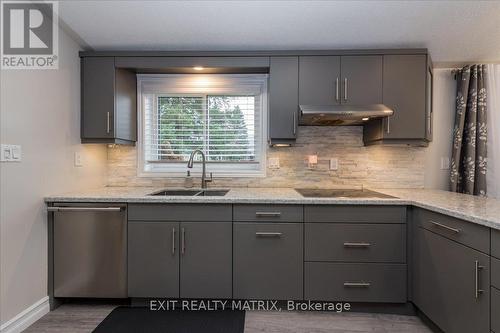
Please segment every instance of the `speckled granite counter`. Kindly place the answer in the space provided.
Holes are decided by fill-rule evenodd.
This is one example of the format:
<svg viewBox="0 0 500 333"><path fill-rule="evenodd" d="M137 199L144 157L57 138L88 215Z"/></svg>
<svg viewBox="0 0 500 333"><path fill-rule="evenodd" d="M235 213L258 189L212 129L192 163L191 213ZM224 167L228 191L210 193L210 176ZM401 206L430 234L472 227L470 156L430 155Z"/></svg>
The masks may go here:
<svg viewBox="0 0 500 333"><path fill-rule="evenodd" d="M443 191L418 189L376 189L374 190L397 198L363 198L359 199L345 198L304 198L292 188L233 188L224 196L202 197L180 196L153 196L147 195L161 189L149 187L106 187L97 189L44 197L46 202L111 202L144 203L242 203L297 204L349 204L372 205L412 205L427 209L500 230L500 200L483 198Z"/></svg>

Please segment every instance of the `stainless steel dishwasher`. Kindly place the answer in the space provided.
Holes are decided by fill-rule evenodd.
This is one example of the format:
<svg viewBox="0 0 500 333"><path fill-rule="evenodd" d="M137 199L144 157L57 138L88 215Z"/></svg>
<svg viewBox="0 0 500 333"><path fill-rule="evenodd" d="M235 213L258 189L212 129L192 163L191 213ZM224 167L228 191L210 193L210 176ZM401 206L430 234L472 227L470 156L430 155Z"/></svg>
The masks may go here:
<svg viewBox="0 0 500 333"><path fill-rule="evenodd" d="M116 298L127 298L127 213L125 205L113 204L58 204L48 208L48 212L53 212L53 257L54 297Z"/></svg>

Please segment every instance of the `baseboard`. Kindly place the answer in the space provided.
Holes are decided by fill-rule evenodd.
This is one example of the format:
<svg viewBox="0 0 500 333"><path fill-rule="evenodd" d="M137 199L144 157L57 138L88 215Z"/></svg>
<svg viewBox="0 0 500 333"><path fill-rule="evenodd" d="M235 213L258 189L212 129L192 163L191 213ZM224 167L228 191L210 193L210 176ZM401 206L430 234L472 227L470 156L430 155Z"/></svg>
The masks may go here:
<svg viewBox="0 0 500 333"><path fill-rule="evenodd" d="M21 312L13 318L8 321L0 326L0 333L20 333L46 314L50 311L49 301L49 297L46 296Z"/></svg>

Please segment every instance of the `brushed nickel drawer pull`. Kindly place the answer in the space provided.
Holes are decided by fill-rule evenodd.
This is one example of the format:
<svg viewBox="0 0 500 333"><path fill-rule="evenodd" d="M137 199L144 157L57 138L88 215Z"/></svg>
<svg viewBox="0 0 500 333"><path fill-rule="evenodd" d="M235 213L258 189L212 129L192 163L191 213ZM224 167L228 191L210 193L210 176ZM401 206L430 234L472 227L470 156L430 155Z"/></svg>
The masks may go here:
<svg viewBox="0 0 500 333"><path fill-rule="evenodd" d="M430 220L431 223L436 226L458 234L459 232L460 234L460 229L453 228L443 224Z"/></svg>
<svg viewBox="0 0 500 333"><path fill-rule="evenodd" d="M483 289L480 289L480 278L479 273L480 275L480 270L484 269L484 266L483 266L478 263L480 262L476 260L475 263L475 298L478 299L479 297L484 291Z"/></svg>
<svg viewBox="0 0 500 333"><path fill-rule="evenodd" d="M183 228L181 228L181 254L185 255L185 229Z"/></svg>
<svg viewBox="0 0 500 333"><path fill-rule="evenodd" d="M175 249L176 251L175 242L175 236L176 232L175 228L176 227L172 228L172 255L175 255Z"/></svg>
<svg viewBox="0 0 500 333"><path fill-rule="evenodd" d="M284 234L280 232L257 232L255 233L257 237L280 237Z"/></svg>
<svg viewBox="0 0 500 333"><path fill-rule="evenodd" d="M346 101L347 103L348 97L348 79L346 78L344 78L344 101Z"/></svg>
<svg viewBox="0 0 500 333"><path fill-rule="evenodd" d="M110 131L110 112L107 112L107 118L106 131L109 135Z"/></svg>
<svg viewBox="0 0 500 333"><path fill-rule="evenodd" d="M281 212L257 212L255 213L256 217L279 217L281 216Z"/></svg>
<svg viewBox="0 0 500 333"><path fill-rule="evenodd" d="M371 244L366 242L345 242L343 243L344 247L349 248L367 248L371 246Z"/></svg>
<svg viewBox="0 0 500 333"><path fill-rule="evenodd" d="M366 288L370 287L371 283L365 282L344 282L344 287L349 287L362 288Z"/></svg>
<svg viewBox="0 0 500 333"><path fill-rule="evenodd" d="M339 102L339 78L337 77L335 81L335 98L336 102Z"/></svg>

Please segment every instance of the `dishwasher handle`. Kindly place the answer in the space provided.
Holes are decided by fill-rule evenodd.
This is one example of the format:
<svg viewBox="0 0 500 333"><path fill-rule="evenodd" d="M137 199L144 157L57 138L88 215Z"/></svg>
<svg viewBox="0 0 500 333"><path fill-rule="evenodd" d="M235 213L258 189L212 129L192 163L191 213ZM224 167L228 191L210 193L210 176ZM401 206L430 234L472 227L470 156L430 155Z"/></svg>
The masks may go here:
<svg viewBox="0 0 500 333"><path fill-rule="evenodd" d="M49 212L117 212L121 211L125 208L123 207L78 207L74 206L76 207L48 207L47 210Z"/></svg>

